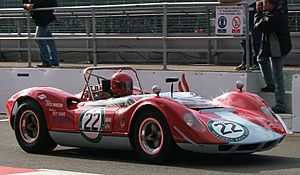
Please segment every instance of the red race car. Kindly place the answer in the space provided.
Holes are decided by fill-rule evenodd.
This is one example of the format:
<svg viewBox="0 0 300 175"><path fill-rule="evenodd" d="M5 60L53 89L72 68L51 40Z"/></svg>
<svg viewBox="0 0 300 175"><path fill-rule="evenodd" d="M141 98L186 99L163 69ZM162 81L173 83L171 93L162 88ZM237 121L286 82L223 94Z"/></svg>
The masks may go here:
<svg viewBox="0 0 300 175"><path fill-rule="evenodd" d="M7 101L6 108L11 127L14 129L16 138L21 148L28 153L46 153L52 151L58 145L80 147L100 148L105 147L132 147L141 158L151 163L158 163L165 162L175 149L181 149L205 153L251 153L271 149L278 145L287 134L287 129L280 117L274 114L266 102L257 95L242 90L243 85L237 82L237 91L226 93L212 100L206 99L191 92L173 92L173 83L179 80L175 77L166 78L166 82L171 84L171 91L162 93L157 85L153 86L153 93L146 92L142 88L136 70L129 66L115 66L113 67L90 67L85 69L83 73L85 84L82 92L78 94L71 94L56 88L46 87L35 87L23 90L15 94Z"/></svg>

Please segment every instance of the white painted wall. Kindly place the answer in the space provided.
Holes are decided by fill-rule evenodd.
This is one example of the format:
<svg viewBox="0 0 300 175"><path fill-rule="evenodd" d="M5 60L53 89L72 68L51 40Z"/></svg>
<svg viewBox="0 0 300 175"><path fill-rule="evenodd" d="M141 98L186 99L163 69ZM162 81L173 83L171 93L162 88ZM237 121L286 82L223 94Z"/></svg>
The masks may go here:
<svg viewBox="0 0 300 175"><path fill-rule="evenodd" d="M256 93L259 93L260 88L264 86L264 82L260 74L260 73L214 72L166 71L138 71L142 86L146 90L151 91L153 85L159 85L163 92L170 91L170 85L165 82L166 77L178 77L181 82L183 73L190 90L191 91L197 93L202 96L210 99L222 94L224 92L235 90L236 81L242 81L245 85L244 90ZM58 69L50 68L52 69L29 68L0 68L0 113L5 113L5 103L15 93L23 89L36 86L46 86L55 87L74 94L79 92L83 89L84 83L82 72L82 69ZM295 74L293 78L293 98L292 100L293 118L284 118L284 120L291 129L296 132L300 132L300 74ZM103 71L103 76L109 78L115 72L105 70L107 71ZM178 83L174 83L174 91L178 91Z"/></svg>
<svg viewBox="0 0 300 175"><path fill-rule="evenodd" d="M241 81L245 83L245 89L247 85L247 75L244 73L238 73L216 72L193 72L171 71L139 71L139 75L141 76L143 88L144 86L146 90L151 90L152 86L155 84L159 85L163 91L170 91L170 84L165 83L165 78L170 77L178 77L181 82L182 80L182 74L185 74L185 78L189 86L190 91L195 92L204 97L211 98L215 97L222 94L224 92L234 90L236 89L236 81ZM174 83L174 90L178 92L178 83Z"/></svg>
<svg viewBox="0 0 300 175"><path fill-rule="evenodd" d="M5 112L5 104L8 99L14 94L19 91L26 88L37 86L49 86L56 87L71 93L76 93L80 91L82 87L83 78L81 70L61 69L45 69L23 68L1 68L0 71L0 112L3 113ZM23 76L17 76L22 74ZM29 75L25 77L24 75Z"/></svg>
<svg viewBox="0 0 300 175"><path fill-rule="evenodd" d="M5 113L5 103L12 95L21 90L29 87L40 86L49 86L61 89L71 93L78 93L83 89L84 82L81 69L53 69L25 68L1 68L0 71L0 109L0 113ZM182 74L184 74L190 90L197 93L202 96L209 98L216 97L224 92L234 90L236 81L241 81L245 83L245 90L247 90L247 74L245 73L210 72L193 72L171 71L138 71L142 86L146 90L151 91L153 85L159 85L163 91L170 91L170 84L165 83L165 78L170 77L179 77L180 81L182 81ZM109 77L114 72L105 71L104 75ZM174 90L178 92L178 84L174 83ZM254 75L249 75L250 77Z"/></svg>
<svg viewBox="0 0 300 175"><path fill-rule="evenodd" d="M293 90L292 103L293 114L292 123L292 130L295 132L300 132L300 74L294 74L293 77L292 92Z"/></svg>

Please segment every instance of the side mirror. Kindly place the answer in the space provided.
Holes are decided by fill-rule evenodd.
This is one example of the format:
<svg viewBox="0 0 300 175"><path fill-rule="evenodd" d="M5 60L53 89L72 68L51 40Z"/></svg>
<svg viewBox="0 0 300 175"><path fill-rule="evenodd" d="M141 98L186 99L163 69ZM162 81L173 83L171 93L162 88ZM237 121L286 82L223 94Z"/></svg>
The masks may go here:
<svg viewBox="0 0 300 175"><path fill-rule="evenodd" d="M168 83L173 82L171 83L176 82L180 79L177 77L170 77L166 78L166 83Z"/></svg>
<svg viewBox="0 0 300 175"><path fill-rule="evenodd" d="M236 84L237 89L241 90L240 91L241 93L244 86L244 83L240 81L237 81Z"/></svg>
<svg viewBox="0 0 300 175"><path fill-rule="evenodd" d="M161 93L161 88L157 85L154 85L152 88L153 94L154 92L157 96L158 98L159 96L160 91Z"/></svg>
<svg viewBox="0 0 300 175"><path fill-rule="evenodd" d="M166 83L171 83L171 96L173 99L173 82L176 82L180 79L177 77L170 77L166 78Z"/></svg>

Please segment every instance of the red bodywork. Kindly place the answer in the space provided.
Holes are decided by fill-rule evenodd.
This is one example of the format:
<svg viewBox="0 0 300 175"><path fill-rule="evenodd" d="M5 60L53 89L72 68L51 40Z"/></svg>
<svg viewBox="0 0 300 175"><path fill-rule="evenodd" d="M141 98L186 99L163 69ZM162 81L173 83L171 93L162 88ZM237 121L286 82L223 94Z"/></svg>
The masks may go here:
<svg viewBox="0 0 300 175"><path fill-rule="evenodd" d="M132 124L137 114L151 108L155 108L161 112L165 118L168 124L175 142L188 142L187 138L184 138L183 135L187 136L193 143L223 144L227 142L216 137L207 129L207 124L211 119L222 118L213 113L206 113L188 108L181 103L170 98L151 96L142 98L135 103L129 106L113 106L100 104L96 101L90 101L86 99L81 99L76 96L58 89L49 87L34 87L19 92L8 100L6 106L7 114L13 128L14 120L13 109L16 104L20 105L23 101L28 99L36 101L40 106L44 113L49 131L70 132L80 132L80 119L84 112L92 108L103 107L105 113L102 134L110 136L130 136ZM245 92L231 92L218 97L214 99L212 104L217 107L232 107L236 108L235 113L242 116L246 119L262 127L282 135L287 134L280 122L275 118L270 117L261 111L260 106L266 105L266 102L254 94ZM189 127L183 120L184 114L193 112L199 119L204 127L200 130L196 131ZM179 128L183 134L178 133L175 128ZM135 94L140 93L136 90ZM261 116L259 117L252 117L254 116Z"/></svg>
<svg viewBox="0 0 300 175"><path fill-rule="evenodd" d="M166 78L166 83L171 83L171 92L161 93L161 88L155 84L152 88L153 94L145 91L142 87L135 69L129 66L106 66L104 67L89 67L83 70L84 86L82 92L74 95L56 88L48 87L34 87L23 90L15 94L7 101L6 108L10 123L15 132L17 140L22 149L30 153L42 153L51 151L58 145L66 146L100 148L104 147L108 148L120 146L131 147L145 160L153 163L162 162L168 158L176 148L205 153L250 153L272 149L280 143L287 133L287 129L281 118L275 114L263 99L252 93L242 91L242 83L237 82L238 91L228 92L212 100L206 99L191 92L173 92L173 84L179 80L176 76ZM130 81L126 82L119 80L114 83L109 74L105 74L104 70L109 70L110 74L127 76ZM112 87L125 93L116 94ZM189 90L187 83L183 81L184 89ZM180 81L178 88L182 89Z"/></svg>

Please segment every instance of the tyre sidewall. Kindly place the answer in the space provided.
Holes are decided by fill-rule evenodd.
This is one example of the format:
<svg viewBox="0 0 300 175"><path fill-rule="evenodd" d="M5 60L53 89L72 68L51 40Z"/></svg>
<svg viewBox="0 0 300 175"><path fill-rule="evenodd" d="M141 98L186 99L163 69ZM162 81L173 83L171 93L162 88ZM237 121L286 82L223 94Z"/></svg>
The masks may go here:
<svg viewBox="0 0 300 175"><path fill-rule="evenodd" d="M48 148L50 152L50 150L56 148L54 146L56 146L53 141L50 137L47 127L44 115L42 110L38 105L33 102L29 101L27 101L25 102L19 106L16 116L15 123L14 122L15 134L16 138L21 148L25 151L31 153L43 153L48 152ZM37 137L36 140L31 143L28 143L22 138L21 133L21 129L19 124L21 119L21 117L25 111L29 111L35 114L38 118L37 123L39 126L39 132ZM50 147L54 147L54 148L52 148Z"/></svg>
<svg viewBox="0 0 300 175"><path fill-rule="evenodd" d="M137 122L135 123L134 134L134 144L136 152L138 153L140 157L150 163L154 163L154 164L158 163L162 163L166 161L171 153L174 147L174 142L168 125L166 121L161 113L153 110L154 111L147 111L138 116ZM151 118L152 118L159 122L163 132L163 137L164 137L162 146L160 150L156 154L152 155L149 154L144 151L139 140L139 130L144 120Z"/></svg>

